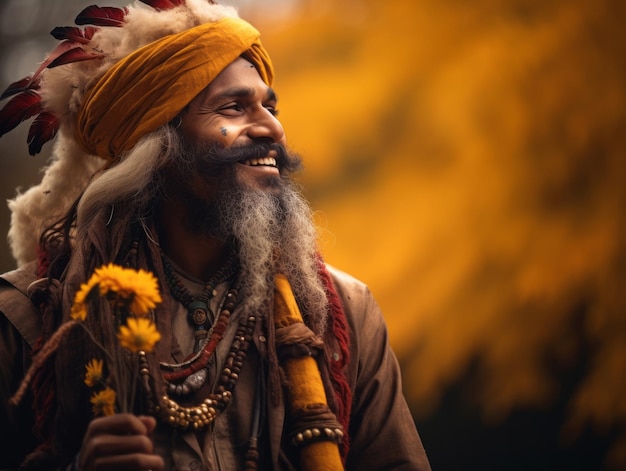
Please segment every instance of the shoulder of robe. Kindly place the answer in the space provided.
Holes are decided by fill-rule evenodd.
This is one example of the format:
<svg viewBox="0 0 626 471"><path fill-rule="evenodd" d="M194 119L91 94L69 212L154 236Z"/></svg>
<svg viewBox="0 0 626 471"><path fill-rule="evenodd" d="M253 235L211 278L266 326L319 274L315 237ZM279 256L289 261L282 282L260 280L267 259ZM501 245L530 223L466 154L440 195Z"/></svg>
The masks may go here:
<svg viewBox="0 0 626 471"><path fill-rule="evenodd" d="M366 307L370 307L375 301L369 288L364 282L347 273L336 268L330 265L326 265L328 271L331 275L335 289L342 301L344 308L349 311L362 309ZM347 315L351 314L346 312Z"/></svg>
<svg viewBox="0 0 626 471"><path fill-rule="evenodd" d="M34 344L41 335L42 326L40 313L27 294L28 287L32 282L36 280L36 262L32 262L14 270L0 275L0 313L5 316L20 333L23 338L32 348Z"/></svg>

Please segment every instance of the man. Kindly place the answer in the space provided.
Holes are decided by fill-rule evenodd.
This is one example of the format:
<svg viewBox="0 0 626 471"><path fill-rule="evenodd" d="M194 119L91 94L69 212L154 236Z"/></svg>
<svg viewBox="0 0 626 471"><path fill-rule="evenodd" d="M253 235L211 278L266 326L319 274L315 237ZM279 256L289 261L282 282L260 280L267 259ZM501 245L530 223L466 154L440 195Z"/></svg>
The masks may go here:
<svg viewBox="0 0 626 471"><path fill-rule="evenodd" d="M120 9L90 7L77 16L77 24L95 24L99 29L57 29L53 33L67 41L43 63L49 67L8 88L30 106L39 114L31 131L31 150L37 150L58 125L53 161L40 185L12 201L11 243L21 268L4 276L0 299L3 368L2 399L7 412L3 442L20 444L2 452L3 465L40 469L120 470L351 469L430 469L402 393L398 365L389 347L382 314L364 284L321 263L309 209L289 178L299 167L299 158L285 149L286 139L277 115L277 98L272 88L273 68L256 30L228 8L201 0L154 0ZM161 337L155 348L116 357L119 302L88 294L90 313L84 320L85 329L74 328L74 306L93 272L112 264L155 273L164 301L149 311ZM116 414L107 414L90 389L98 380L117 389ZM120 364L134 374L123 382ZM25 373L34 348L34 368ZM107 361L103 371L96 361Z"/></svg>

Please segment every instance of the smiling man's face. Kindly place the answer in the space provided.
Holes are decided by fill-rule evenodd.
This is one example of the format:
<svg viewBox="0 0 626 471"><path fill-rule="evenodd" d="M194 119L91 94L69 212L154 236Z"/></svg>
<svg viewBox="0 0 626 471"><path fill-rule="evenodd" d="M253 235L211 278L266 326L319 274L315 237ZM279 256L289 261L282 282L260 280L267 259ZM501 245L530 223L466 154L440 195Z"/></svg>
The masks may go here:
<svg viewBox="0 0 626 471"><path fill-rule="evenodd" d="M208 87L195 98L181 114L180 132L185 142L196 148L208 142L213 147L222 147L226 150L232 150L258 144L264 144L267 151L262 155L254 151L254 157L238 161L234 165L235 178L240 185L254 189L271 189L277 187L276 180L280 178L282 169L278 153L269 144L285 145L286 141L283 127L276 117L277 98L273 90L265 84L252 64L240 57L223 70Z"/></svg>

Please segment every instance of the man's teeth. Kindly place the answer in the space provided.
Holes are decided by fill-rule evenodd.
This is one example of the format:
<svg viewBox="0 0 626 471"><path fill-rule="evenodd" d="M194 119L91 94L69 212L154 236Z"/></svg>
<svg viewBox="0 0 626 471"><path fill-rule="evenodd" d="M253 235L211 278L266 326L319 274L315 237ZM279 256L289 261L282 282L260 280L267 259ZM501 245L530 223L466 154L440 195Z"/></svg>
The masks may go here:
<svg viewBox="0 0 626 471"><path fill-rule="evenodd" d="M277 163L275 158L267 157L263 157L265 158L255 158L249 159L244 162L246 165L255 166L271 166L276 167Z"/></svg>

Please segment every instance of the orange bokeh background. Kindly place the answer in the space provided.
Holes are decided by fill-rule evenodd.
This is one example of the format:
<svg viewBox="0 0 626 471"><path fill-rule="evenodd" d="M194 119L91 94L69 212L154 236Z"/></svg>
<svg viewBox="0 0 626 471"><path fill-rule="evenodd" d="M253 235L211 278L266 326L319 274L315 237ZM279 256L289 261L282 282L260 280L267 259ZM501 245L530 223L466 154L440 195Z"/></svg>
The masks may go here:
<svg viewBox="0 0 626 471"><path fill-rule="evenodd" d="M626 469L626 337L625 294L626 120L625 4L617 1L565 1L345 0L276 1L241 5L241 14L258 27L276 65L280 112L291 146L303 155L306 169L299 179L315 209L325 260L368 282L384 311L393 344L403 366L406 394L428 450L447 450L443 440L456 432L438 429L436 423L455 403L476 411L480 428L504 431L514 414L554 415L555 450L510 450L510 456L550 457L541 465L517 468L502 458L492 469L557 469L573 454L572 462L594 461L594 469ZM15 186L32 184L45 158L27 156L24 126L0 140L0 184L5 199L14 195ZM30 72L13 73L9 59L16 40L3 19L2 87ZM76 12L92 2L66 1L63 20L41 26L44 30L71 23ZM582 437L591 436L599 444L590 456L579 456ZM437 453L432 457L434 469L456 469ZM7 250L2 252L2 269L13 267ZM457 424L467 418L467 413L445 419ZM493 452L488 443L481 444L487 454Z"/></svg>

